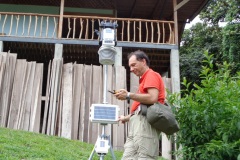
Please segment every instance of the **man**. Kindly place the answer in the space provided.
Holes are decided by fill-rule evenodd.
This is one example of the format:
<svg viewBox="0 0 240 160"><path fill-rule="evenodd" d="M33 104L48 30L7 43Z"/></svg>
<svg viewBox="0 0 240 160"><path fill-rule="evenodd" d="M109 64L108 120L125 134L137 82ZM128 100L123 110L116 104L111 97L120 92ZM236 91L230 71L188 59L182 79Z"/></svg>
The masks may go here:
<svg viewBox="0 0 240 160"><path fill-rule="evenodd" d="M140 113L142 113L140 104L150 105L156 102L164 103L165 97L165 89L164 84L161 77L159 73L155 72L151 69L149 67L150 64L148 56L142 51L138 50L129 54L128 58L129 62L130 71L134 73L136 76L140 77L139 82L139 87L137 93L131 93L124 89L120 89L115 95L117 99L121 100L125 100L132 99L133 103L131 107L130 114L126 116L121 115L118 120L123 123L129 121L129 134L125 144L124 149L123 160L154 160L158 158L159 152L159 132L155 129L148 123L146 117Z"/></svg>

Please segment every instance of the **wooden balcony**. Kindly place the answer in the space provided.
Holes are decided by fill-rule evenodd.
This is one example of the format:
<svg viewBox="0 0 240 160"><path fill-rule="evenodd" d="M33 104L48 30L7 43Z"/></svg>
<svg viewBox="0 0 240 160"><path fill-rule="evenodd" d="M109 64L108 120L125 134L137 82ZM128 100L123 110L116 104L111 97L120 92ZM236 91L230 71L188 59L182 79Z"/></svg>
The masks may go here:
<svg viewBox="0 0 240 160"><path fill-rule="evenodd" d="M175 41L174 22L172 21L148 20L142 19L117 18L84 16L64 15L62 17L58 15L38 14L26 13L0 12L0 40L5 41L11 41L52 43L75 44L98 45L98 36L95 32L96 30L100 30L100 23L103 21L109 21L118 23L117 32L117 46L130 47L162 48L166 49L177 48Z"/></svg>

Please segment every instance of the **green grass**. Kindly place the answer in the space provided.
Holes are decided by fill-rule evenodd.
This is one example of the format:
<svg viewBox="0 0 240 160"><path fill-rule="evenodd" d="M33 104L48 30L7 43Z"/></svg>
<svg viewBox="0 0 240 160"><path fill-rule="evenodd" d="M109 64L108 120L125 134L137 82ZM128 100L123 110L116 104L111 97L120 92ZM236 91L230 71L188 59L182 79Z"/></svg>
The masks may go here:
<svg viewBox="0 0 240 160"><path fill-rule="evenodd" d="M29 132L17 130L13 130L5 128L0 128L0 160L87 160L92 152L94 146L93 144L89 144L75 140L71 140L54 136L49 136L42 134L40 134ZM121 160L122 152L115 151L114 153L117 160ZM107 155L103 157L106 160L111 160L112 158L110 150ZM93 159L94 160L100 159L95 152Z"/></svg>

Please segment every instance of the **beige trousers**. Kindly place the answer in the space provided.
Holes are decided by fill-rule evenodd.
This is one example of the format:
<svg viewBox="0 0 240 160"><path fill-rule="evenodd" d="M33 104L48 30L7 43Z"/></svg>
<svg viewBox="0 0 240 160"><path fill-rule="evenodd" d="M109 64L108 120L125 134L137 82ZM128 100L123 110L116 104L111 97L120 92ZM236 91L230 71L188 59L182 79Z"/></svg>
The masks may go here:
<svg viewBox="0 0 240 160"><path fill-rule="evenodd" d="M138 115L134 115L130 118L129 125L129 135L124 146L124 151L123 155L122 160L155 160L158 158L159 152L159 132L150 125L147 121L146 117L140 114Z"/></svg>

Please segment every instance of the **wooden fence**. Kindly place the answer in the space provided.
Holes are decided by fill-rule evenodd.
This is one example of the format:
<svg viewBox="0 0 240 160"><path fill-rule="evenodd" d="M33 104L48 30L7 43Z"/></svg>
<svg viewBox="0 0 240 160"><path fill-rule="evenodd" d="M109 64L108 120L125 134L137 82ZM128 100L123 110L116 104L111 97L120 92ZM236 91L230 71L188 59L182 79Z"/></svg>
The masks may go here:
<svg viewBox="0 0 240 160"><path fill-rule="evenodd" d="M118 24L117 31L117 41L130 42L155 43L158 44L175 44L174 22L172 21L149 20L145 19L117 18L107 17L80 16L68 15L63 15L63 23L59 24L60 15L54 15L42 14L24 13L0 12L0 36L28 37L39 38L57 38L68 39L91 40L98 40L98 37L94 30L101 30L100 25L101 21L109 21L114 22Z"/></svg>
<svg viewBox="0 0 240 160"><path fill-rule="evenodd" d="M8 53L0 53L0 125L4 127L41 133L49 135L53 135L86 142L95 144L98 136L102 134L102 126L97 123L91 123L89 120L89 109L92 103L103 103L103 80L104 76L102 66L87 65L72 63L63 64L62 60L54 60L49 63L48 69L47 84L43 85L43 64L39 64L35 62L28 62L25 60L16 59L16 54ZM111 90L113 89L126 88L126 72L125 68L121 66L117 67L108 66L108 78L107 88ZM114 149L122 150L127 131L127 126L122 124L108 124L105 128L106 134L111 136ZM107 100L109 104L116 104L120 106L120 114L126 114L127 110L127 106L126 102L116 100L111 94L107 94ZM47 86L45 96L42 96L42 86Z"/></svg>

